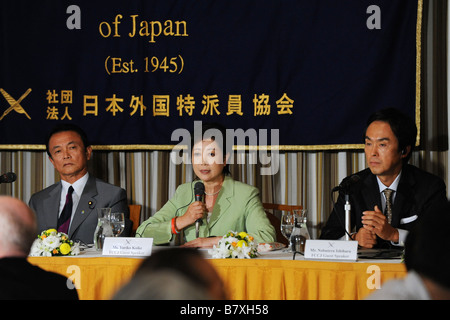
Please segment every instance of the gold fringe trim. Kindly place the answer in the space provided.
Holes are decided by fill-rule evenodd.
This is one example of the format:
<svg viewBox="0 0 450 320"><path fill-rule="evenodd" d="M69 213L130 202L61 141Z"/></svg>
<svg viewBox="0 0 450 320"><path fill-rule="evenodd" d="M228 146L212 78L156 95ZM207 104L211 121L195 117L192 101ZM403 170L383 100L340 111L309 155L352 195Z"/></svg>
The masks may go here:
<svg viewBox="0 0 450 320"><path fill-rule="evenodd" d="M422 28L423 6L423 0L418 0L417 18L416 35L416 120L415 118L417 130L416 146L420 146L421 124L421 112L420 108L421 104L421 62L422 40Z"/></svg>
<svg viewBox="0 0 450 320"><path fill-rule="evenodd" d="M233 146L233 150L242 151L262 150L273 151L312 151L341 150L364 149L364 144L343 144L339 145L299 145L257 146L249 146L243 145ZM174 145L92 145L93 150L104 151L154 151L165 151L186 149L186 146ZM20 151L24 150L35 151L45 151L45 145L0 145L0 150L16 150Z"/></svg>

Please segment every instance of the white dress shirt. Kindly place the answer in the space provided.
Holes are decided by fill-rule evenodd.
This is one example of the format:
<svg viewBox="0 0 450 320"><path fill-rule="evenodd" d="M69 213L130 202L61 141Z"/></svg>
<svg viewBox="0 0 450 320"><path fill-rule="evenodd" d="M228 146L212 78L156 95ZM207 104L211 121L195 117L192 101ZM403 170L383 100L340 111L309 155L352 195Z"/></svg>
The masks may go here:
<svg viewBox="0 0 450 320"><path fill-rule="evenodd" d="M73 218L73 217L84 189L89 177L89 173L86 173L83 177L79 179L74 183L72 185L67 182L63 180L61 180L62 184L62 189L60 201L59 212L59 216L60 216L65 205L67 192L68 192L69 187L72 186L74 190L72 194L73 206L72 205L71 223ZM69 228L70 230L70 226L69 224Z"/></svg>

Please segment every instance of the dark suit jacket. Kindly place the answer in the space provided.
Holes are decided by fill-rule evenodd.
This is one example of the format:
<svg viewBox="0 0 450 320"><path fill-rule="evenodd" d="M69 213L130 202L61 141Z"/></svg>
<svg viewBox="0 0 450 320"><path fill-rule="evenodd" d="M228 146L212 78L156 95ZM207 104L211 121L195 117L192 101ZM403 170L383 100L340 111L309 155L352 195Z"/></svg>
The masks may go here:
<svg viewBox="0 0 450 320"><path fill-rule="evenodd" d="M130 236L132 222L129 219L129 211L127 203L126 191L123 189L105 182L90 175L82 194L70 226L69 233L69 238L75 241L79 240L87 244L92 244L95 230L97 225L97 208L112 207L111 212L124 212L126 221L125 229L121 236ZM61 182L59 182L41 191L36 193L30 198L29 205L36 213L39 233L50 228L56 228L59 212L59 207L62 188Z"/></svg>
<svg viewBox="0 0 450 320"><path fill-rule="evenodd" d="M447 202L446 189L444 181L438 177L411 165L407 165L403 167L393 206L392 226L396 228L402 229L410 231L420 215L425 213L433 203L440 201ZM376 178L368 168L363 171L356 173L361 179L350 188L351 220L352 228L356 227L357 232L362 226L362 211L373 211L376 204L382 211L381 200L381 196ZM345 211L344 209L345 199L344 193L340 192L336 205L321 233L320 239L338 239L344 235ZM381 241L379 238L378 247L385 246L387 242Z"/></svg>
<svg viewBox="0 0 450 320"><path fill-rule="evenodd" d="M31 264L24 258L0 258L0 299L5 300L78 300L77 290L75 288L71 289L67 286L67 278L59 274L46 271L37 266Z"/></svg>

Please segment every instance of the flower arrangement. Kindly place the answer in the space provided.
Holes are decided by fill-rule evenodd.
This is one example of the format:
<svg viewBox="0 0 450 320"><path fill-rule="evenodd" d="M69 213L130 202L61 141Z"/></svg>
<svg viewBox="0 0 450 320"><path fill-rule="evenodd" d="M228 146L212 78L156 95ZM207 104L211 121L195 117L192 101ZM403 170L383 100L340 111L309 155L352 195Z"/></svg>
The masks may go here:
<svg viewBox="0 0 450 320"><path fill-rule="evenodd" d="M67 234L58 231L54 229L49 229L42 232L37 238L34 242L31 248L30 252L30 256L57 256L78 255L80 251L79 243L75 243L71 240L69 238Z"/></svg>
<svg viewBox="0 0 450 320"><path fill-rule="evenodd" d="M218 242L218 244L213 246L213 249L209 250L209 252L212 256L212 258L253 258L257 257L257 245L253 237L249 235L245 232L240 232L230 231Z"/></svg>

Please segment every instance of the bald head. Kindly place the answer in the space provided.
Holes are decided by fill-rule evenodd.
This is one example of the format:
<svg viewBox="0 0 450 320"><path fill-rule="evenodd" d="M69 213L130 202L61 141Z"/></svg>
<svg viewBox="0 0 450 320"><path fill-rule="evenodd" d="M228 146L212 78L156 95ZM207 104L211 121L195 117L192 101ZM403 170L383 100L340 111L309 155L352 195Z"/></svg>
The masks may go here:
<svg viewBox="0 0 450 320"><path fill-rule="evenodd" d="M36 217L33 211L23 202L15 198L7 196L0 196L0 258L4 257L19 256L28 256L32 244L37 235Z"/></svg>

